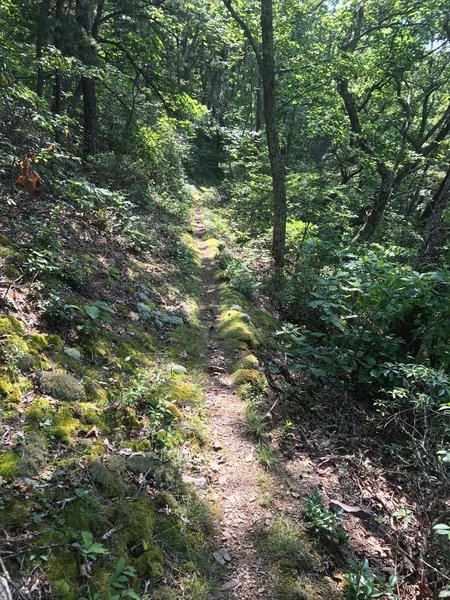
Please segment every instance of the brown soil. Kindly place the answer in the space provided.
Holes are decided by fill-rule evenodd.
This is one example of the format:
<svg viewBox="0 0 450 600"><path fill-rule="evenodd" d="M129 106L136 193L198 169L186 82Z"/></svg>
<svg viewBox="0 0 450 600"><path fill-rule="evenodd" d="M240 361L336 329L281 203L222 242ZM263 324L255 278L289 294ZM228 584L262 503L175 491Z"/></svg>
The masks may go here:
<svg viewBox="0 0 450 600"><path fill-rule="evenodd" d="M219 314L219 298L213 263L210 256L211 251L203 239L206 232L198 212L195 221L195 234L200 248L203 271L203 287L201 318L208 333L209 376L207 381L205 402L208 409L210 429L213 440L214 453L211 457L210 487L205 493L223 511L218 542L218 550L227 549L231 560L226 562L222 591L214 597L239 599L258 598L269 598L269 576L257 547L257 533L271 518L270 511L258 505L260 494L258 480L264 473L257 461L255 444L250 441L245 433L245 404L233 390L230 373L232 363L236 358L227 353L218 334L217 325Z"/></svg>

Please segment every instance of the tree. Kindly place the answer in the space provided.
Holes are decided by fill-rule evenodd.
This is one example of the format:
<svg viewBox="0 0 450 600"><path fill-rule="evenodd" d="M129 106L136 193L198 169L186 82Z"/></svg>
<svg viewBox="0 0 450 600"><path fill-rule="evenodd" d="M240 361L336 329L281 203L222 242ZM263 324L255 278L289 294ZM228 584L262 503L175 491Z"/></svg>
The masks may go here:
<svg viewBox="0 0 450 600"><path fill-rule="evenodd" d="M285 256L286 234L287 202L285 169L281 149L278 124L276 83L275 78L275 58L273 28L273 5L272 0L260 0L260 11L261 45L255 38L248 25L232 5L232 0L223 0L227 10L242 30L249 42L255 54L258 63L263 89L263 109L265 125L265 132L269 157L272 183L273 199L272 254L275 267L280 269L283 265Z"/></svg>

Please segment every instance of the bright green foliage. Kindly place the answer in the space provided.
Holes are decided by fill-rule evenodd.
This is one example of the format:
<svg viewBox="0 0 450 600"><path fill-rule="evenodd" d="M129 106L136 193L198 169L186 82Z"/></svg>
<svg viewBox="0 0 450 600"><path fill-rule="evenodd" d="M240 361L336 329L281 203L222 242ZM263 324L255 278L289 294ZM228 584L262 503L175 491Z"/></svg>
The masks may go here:
<svg viewBox="0 0 450 600"><path fill-rule="evenodd" d="M373 598L399 598L395 591L397 580L396 576L391 576L387 582L377 576L370 570L368 561L365 558L363 561L354 564L352 570L346 574L345 579L346 588L345 589L345 600L369 600Z"/></svg>
<svg viewBox="0 0 450 600"><path fill-rule="evenodd" d="M323 501L319 493L315 493L307 498L305 502L305 515L312 532L321 540L327 542L335 542L342 543L346 541L347 536L342 527L342 522L339 516L324 506Z"/></svg>

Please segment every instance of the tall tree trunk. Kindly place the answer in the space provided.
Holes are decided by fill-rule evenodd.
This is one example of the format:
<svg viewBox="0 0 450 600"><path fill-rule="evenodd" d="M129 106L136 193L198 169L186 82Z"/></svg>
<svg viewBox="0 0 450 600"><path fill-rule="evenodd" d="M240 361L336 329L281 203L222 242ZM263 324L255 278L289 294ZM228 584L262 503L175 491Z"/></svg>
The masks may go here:
<svg viewBox="0 0 450 600"><path fill-rule="evenodd" d="M62 79L60 70L57 68L55 72L53 88L52 109L52 113L59 115L62 113ZM54 43L55 46L60 52L62 48L61 29L61 24L63 16L63 6L64 0L56 0L55 15ZM62 137L60 129L58 127L55 134L55 138L58 143L62 143Z"/></svg>
<svg viewBox="0 0 450 600"><path fill-rule="evenodd" d="M395 177L394 171L383 164L378 164L378 169L381 179L381 183L374 196L372 204L366 216L365 222L352 241L356 242L363 242L371 239L383 217L384 213L392 194Z"/></svg>
<svg viewBox="0 0 450 600"><path fill-rule="evenodd" d="M285 174L280 145L277 118L277 112L273 26L273 5L272 0L261 0L262 64L262 79L264 99L264 115L266 136L272 177L273 199L273 221L272 254L276 269L284 264L286 232L287 201L286 194Z"/></svg>
<svg viewBox="0 0 450 600"><path fill-rule="evenodd" d="M83 95L83 127L84 131L83 150L83 154L84 158L97 153L97 107L95 78L86 75L81 78L81 87ZM97 55L93 36L94 18L94 14L92 0L77 0L77 20L82 28L82 38L79 47L80 57L85 66L92 67L97 65Z"/></svg>
<svg viewBox="0 0 450 600"><path fill-rule="evenodd" d="M449 231L449 226L444 217L444 213L450 204L450 165L442 181L431 202L432 210L427 222L423 238L423 243L417 254L415 262L416 268L420 269L429 265L435 265L441 256Z"/></svg>
<svg viewBox="0 0 450 600"><path fill-rule="evenodd" d="M40 62L43 53L43 49L47 40L48 34L49 15L50 7L50 0L41 0L39 15L37 23L36 40L36 50L37 70L36 93L39 96L43 96L45 75Z"/></svg>
<svg viewBox="0 0 450 600"><path fill-rule="evenodd" d="M275 62L273 28L273 0L260 0L260 20L262 39L261 46L252 34L247 24L235 9L231 0L222 0L228 11L239 26L248 40L255 54L259 67L262 83L264 108L263 106L264 121L271 173L273 196L273 221L272 244L272 255L276 270L283 267L285 255L287 204L285 176L285 172L280 145L277 118L277 106L275 72Z"/></svg>

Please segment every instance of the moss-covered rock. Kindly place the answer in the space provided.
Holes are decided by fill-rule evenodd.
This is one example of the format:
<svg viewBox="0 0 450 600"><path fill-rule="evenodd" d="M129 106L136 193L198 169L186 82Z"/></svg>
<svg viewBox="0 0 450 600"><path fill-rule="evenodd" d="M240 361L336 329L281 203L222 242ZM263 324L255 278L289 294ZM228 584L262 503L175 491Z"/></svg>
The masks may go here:
<svg viewBox="0 0 450 600"><path fill-rule="evenodd" d="M74 408L69 405L61 404L53 415L52 419L53 423L48 430L51 436L53 436L57 439L67 444L71 444L73 441L76 434L81 431L85 431L86 427L74 416Z"/></svg>
<svg viewBox="0 0 450 600"><path fill-rule="evenodd" d="M79 402L74 407L74 414L83 422L89 425L94 425L103 430L106 429L106 425L101 407L94 403L90 402Z"/></svg>
<svg viewBox="0 0 450 600"><path fill-rule="evenodd" d="M14 250L11 248L7 246L0 245L0 258L5 258L13 254L14 254Z"/></svg>
<svg viewBox="0 0 450 600"><path fill-rule="evenodd" d="M116 496L122 496L125 492L123 484L122 486L121 478L117 470L112 470L98 460L91 462L88 466L88 472L90 478L99 489L101 491L109 496L115 497Z"/></svg>
<svg viewBox="0 0 450 600"><path fill-rule="evenodd" d="M52 553L49 560L47 570L47 576L51 584L52 590L56 599L60 600L77 600L79 596L75 583L78 572L78 565L74 553L65 548L57 548Z"/></svg>
<svg viewBox="0 0 450 600"><path fill-rule="evenodd" d="M159 395L169 401L168 402L192 405L197 405L202 399L202 393L198 385L182 376L178 376L168 380L165 384L162 385L159 391Z"/></svg>
<svg viewBox="0 0 450 600"><path fill-rule="evenodd" d="M7 375L0 373L0 399L3 399L5 403L18 403L22 396L22 391L20 385L11 381Z"/></svg>
<svg viewBox="0 0 450 600"><path fill-rule="evenodd" d="M168 353L168 355L171 360L184 362L189 367L194 367L206 362L205 346L206 342L205 331L200 327L193 325L181 325L175 330L171 332L170 338L171 344Z"/></svg>
<svg viewBox="0 0 450 600"><path fill-rule="evenodd" d="M253 353L247 353L239 359L234 368L235 371L242 369L259 369L259 360Z"/></svg>
<svg viewBox="0 0 450 600"><path fill-rule="evenodd" d="M0 452L0 477L7 481L12 481L19 475L20 471L20 456L17 452L13 451L7 451L3 452Z"/></svg>
<svg viewBox="0 0 450 600"><path fill-rule="evenodd" d="M34 431L29 431L26 435L24 443L21 452L21 457L19 465L20 475L28 477L34 477L45 467L47 460L47 440L40 432Z"/></svg>
<svg viewBox="0 0 450 600"><path fill-rule="evenodd" d="M230 309L227 305L222 306L221 315L219 321L219 332L224 341L227 346L233 349L244 349L251 348L255 349L261 344L254 326L245 318L245 313L234 309Z"/></svg>
<svg viewBox="0 0 450 600"><path fill-rule="evenodd" d="M50 419L54 415L55 408L50 400L46 398L38 397L33 400L26 409L24 414L28 422L38 425Z"/></svg>
<svg viewBox="0 0 450 600"><path fill-rule="evenodd" d="M72 376L67 374L55 372L45 372L41 374L39 385L42 392L56 399L66 401L79 401L81 402L86 400L86 394L83 385L76 379Z"/></svg>
<svg viewBox="0 0 450 600"><path fill-rule="evenodd" d="M256 389L261 392L265 390L267 385L264 375L255 369L238 369L233 375L233 384L236 386L240 386L245 384L249 384Z"/></svg>
<svg viewBox="0 0 450 600"><path fill-rule="evenodd" d="M0 335L23 335L25 331L25 328L23 324L20 320L8 315L0 317Z"/></svg>
<svg viewBox="0 0 450 600"><path fill-rule="evenodd" d="M26 337L26 341L31 348L39 352L47 348L49 344L48 336L44 334L38 334L34 333L36 334L31 334Z"/></svg>
<svg viewBox="0 0 450 600"><path fill-rule="evenodd" d="M151 596L151 600L178 600L179 596L178 592L171 588L166 586L160 588L153 592Z"/></svg>

